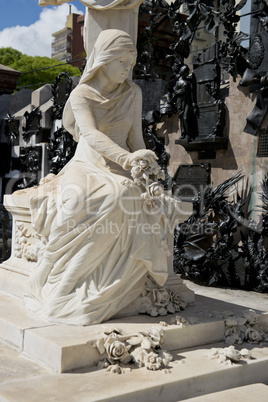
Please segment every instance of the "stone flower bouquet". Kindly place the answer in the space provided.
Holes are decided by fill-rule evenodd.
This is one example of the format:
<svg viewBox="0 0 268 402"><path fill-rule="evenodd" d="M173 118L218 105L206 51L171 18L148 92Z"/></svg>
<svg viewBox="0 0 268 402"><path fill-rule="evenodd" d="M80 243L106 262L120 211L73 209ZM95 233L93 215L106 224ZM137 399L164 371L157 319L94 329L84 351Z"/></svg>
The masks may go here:
<svg viewBox="0 0 268 402"><path fill-rule="evenodd" d="M262 330L261 326L258 322L258 317L257 313L253 310L248 310L243 312L241 316L232 315L225 320L225 343L230 345L235 344L241 344L245 341L252 343L258 343L262 341L268 342L268 335Z"/></svg>
<svg viewBox="0 0 268 402"><path fill-rule="evenodd" d="M96 348L103 359L97 366L101 369L107 368L107 371L120 374L123 373L126 368L131 369L131 364L137 367L145 367L146 369L154 371L168 368L170 362L173 358L171 354L161 349L161 347L165 340L165 334L164 330L153 326L146 331L127 335L123 335L121 330L114 328L105 332L98 340L90 341L86 344L92 348Z"/></svg>
<svg viewBox="0 0 268 402"><path fill-rule="evenodd" d="M186 309L186 303L182 299L179 292L177 290L176 292L166 288L158 286L153 279L148 277L145 284L143 291L137 302L137 309L140 314L147 314L154 317L159 316L164 316L170 313L172 314Z"/></svg>
<svg viewBox="0 0 268 402"><path fill-rule="evenodd" d="M165 173L161 168L156 161L152 164L143 159L141 159L133 162L132 164L131 175L134 181L134 183L138 186L144 191L141 196L145 203L150 204L154 204L154 199L158 198L162 196L164 192L164 187L157 181L160 179L165 180Z"/></svg>

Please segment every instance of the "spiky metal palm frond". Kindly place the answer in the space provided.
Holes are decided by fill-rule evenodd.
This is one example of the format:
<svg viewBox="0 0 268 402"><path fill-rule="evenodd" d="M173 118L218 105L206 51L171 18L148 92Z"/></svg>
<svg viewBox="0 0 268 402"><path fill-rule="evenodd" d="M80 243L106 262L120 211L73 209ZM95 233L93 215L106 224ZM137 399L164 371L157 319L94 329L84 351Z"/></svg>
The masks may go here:
<svg viewBox="0 0 268 402"><path fill-rule="evenodd" d="M237 182L241 180L244 176L243 176L240 171L239 173L221 183L220 185L216 186L214 190L210 187L204 196L204 210L207 211L211 208L215 208L216 204L227 199L232 191L231 190L229 194L226 194Z"/></svg>
<svg viewBox="0 0 268 402"><path fill-rule="evenodd" d="M260 194L260 198L263 204L261 207L264 213L268 218L268 175L267 173L264 179L261 184L262 191L263 192L258 194Z"/></svg>

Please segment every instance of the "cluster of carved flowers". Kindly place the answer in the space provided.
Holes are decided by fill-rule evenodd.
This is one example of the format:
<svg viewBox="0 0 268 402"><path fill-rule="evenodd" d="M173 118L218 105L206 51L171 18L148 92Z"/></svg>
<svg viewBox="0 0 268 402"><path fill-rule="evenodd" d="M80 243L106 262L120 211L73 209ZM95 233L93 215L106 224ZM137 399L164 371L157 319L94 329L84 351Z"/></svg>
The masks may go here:
<svg viewBox="0 0 268 402"><path fill-rule="evenodd" d="M233 363L237 363L244 360L251 359L251 354L249 350L245 348L240 351L236 349L233 345L223 349L212 348L210 351L208 356L212 359L217 359L219 363L222 363L232 365Z"/></svg>
<svg viewBox="0 0 268 402"><path fill-rule="evenodd" d="M40 247L37 242L34 241L35 237L31 230L23 223L22 222L18 222L16 226L15 247L15 249L14 256L18 258L23 258L27 260L32 262L36 262L37 261L38 253Z"/></svg>
<svg viewBox="0 0 268 402"><path fill-rule="evenodd" d="M155 281L150 278L148 278L146 282L141 296L138 303L137 309L140 314L147 314L154 317L157 316L164 316L170 313L175 313L185 309L186 308L186 304L182 299L179 292L176 292L157 285Z"/></svg>
<svg viewBox="0 0 268 402"><path fill-rule="evenodd" d="M200 323L200 320L198 318L194 317L187 317L187 320L186 318L179 315L177 315L171 319L170 322L171 325L176 325L180 327L182 327L196 324Z"/></svg>
<svg viewBox="0 0 268 402"><path fill-rule="evenodd" d="M169 367L170 362L173 358L171 354L161 349L161 347L165 340L165 334L163 329L158 329L157 327L153 327L144 332L135 333L130 335L123 335L120 330L114 329L107 331L97 341L88 341L88 346L97 348L100 355L105 358L99 363L99 368L107 368L107 371L118 373L122 373L128 364L129 365L134 364L139 367L144 367L153 371Z"/></svg>
<svg viewBox="0 0 268 402"><path fill-rule="evenodd" d="M164 192L164 187L158 182L158 178L159 179L165 180L165 173L156 162L150 164L146 161L142 159L134 161L132 165L131 174L135 184L137 185L145 191L141 196L145 203L150 205L154 205L154 200L162 196Z"/></svg>
<svg viewBox="0 0 268 402"><path fill-rule="evenodd" d="M257 319L258 316L254 310L248 310L244 311L240 317L235 316L229 317L225 320L225 343L232 345L236 343L241 344L245 341L252 343L258 343L264 340L268 340L267 336L259 327Z"/></svg>

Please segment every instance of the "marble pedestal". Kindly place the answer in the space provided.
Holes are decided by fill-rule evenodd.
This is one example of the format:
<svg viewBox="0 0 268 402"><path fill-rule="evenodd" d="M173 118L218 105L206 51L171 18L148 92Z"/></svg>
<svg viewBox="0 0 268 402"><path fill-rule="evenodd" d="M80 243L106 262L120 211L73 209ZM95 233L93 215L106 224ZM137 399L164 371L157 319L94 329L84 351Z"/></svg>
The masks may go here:
<svg viewBox="0 0 268 402"><path fill-rule="evenodd" d="M4 204L7 210L11 213L13 218L12 237L12 248L11 257L0 265L0 275L1 285L0 290L4 293L22 299L29 276L33 270L37 261L38 243L33 227L31 225L31 219L28 204L28 196L18 196L15 194L10 195L6 195L4 199Z"/></svg>

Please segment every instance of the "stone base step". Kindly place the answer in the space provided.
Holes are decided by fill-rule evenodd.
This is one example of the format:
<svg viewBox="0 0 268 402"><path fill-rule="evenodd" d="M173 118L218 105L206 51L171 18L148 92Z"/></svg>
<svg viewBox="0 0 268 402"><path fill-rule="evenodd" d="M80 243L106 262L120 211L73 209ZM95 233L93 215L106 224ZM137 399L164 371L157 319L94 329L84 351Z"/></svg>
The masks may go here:
<svg viewBox="0 0 268 402"><path fill-rule="evenodd" d="M187 399L187 402L228 402L233 401L238 402L242 401L251 402L268 402L268 386L264 384L252 384L246 386L234 388L206 395L203 395L199 397Z"/></svg>
<svg viewBox="0 0 268 402"><path fill-rule="evenodd" d="M102 324L82 327L51 324L28 312L24 307L23 301L0 293L0 340L22 352L33 360L57 372L65 372L79 368L92 366L102 358L95 348L88 347L88 342L99 338L107 330L115 327L119 329L125 334L131 334L144 331L154 326L164 329L166 338L163 348L169 351L199 346L222 341L224 337L225 328L223 316L231 312L238 314L248 309L202 296L197 296L195 305L187 307L185 311L178 314L193 324L186 326L171 325L164 326L159 322L164 321L170 324L175 315L170 315L163 317L151 317L143 315L114 319ZM268 316L261 315L264 319L268 322Z"/></svg>
<svg viewBox="0 0 268 402"><path fill-rule="evenodd" d="M10 269L11 265L10 264L10 260L9 260L1 264L0 273L0 292L7 295L22 299L24 294L27 283L29 279L27 275L24 275L18 272L15 272Z"/></svg>
<svg viewBox="0 0 268 402"><path fill-rule="evenodd" d="M199 401L204 401L204 395L232 388L245 386L251 384L268 383L268 348L263 346L251 346L252 359L240 362L240 364L226 365L208 357L211 348L225 348L225 344L212 344L198 348L173 351L174 361L170 362L169 372L162 371L151 371L144 368L130 370L126 369L124 373L120 375L101 370L82 370L70 373L35 376L34 378L7 382L0 387L0 402L35 402L39 401L76 402L104 401L129 402L152 402L161 401L170 402L181 401L203 395ZM243 397L247 402L263 401L262 397L252 400ZM262 393L268 395L265 387ZM227 399L238 401L243 399ZM216 397L213 401L220 401Z"/></svg>

